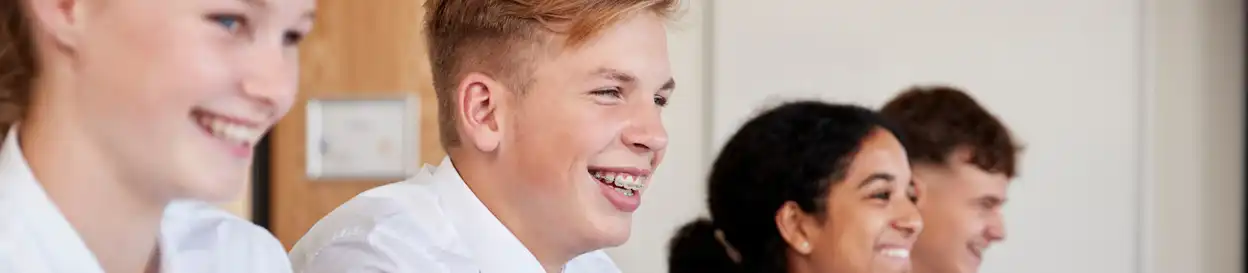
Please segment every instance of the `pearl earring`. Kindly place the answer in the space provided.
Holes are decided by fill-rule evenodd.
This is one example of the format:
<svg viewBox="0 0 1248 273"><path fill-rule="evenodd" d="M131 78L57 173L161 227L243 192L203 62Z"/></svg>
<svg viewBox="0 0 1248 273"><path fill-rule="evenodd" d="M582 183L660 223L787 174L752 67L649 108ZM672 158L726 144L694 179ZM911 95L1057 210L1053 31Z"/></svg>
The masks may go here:
<svg viewBox="0 0 1248 273"><path fill-rule="evenodd" d="M810 246L808 242L802 242L799 248L799 252L803 254L808 254L810 251Z"/></svg>

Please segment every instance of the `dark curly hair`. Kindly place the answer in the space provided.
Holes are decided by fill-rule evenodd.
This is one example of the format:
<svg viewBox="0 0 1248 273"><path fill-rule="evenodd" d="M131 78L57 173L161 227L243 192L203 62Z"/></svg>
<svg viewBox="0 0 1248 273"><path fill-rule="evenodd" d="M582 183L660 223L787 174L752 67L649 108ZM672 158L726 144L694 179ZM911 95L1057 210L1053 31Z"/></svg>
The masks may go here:
<svg viewBox="0 0 1248 273"><path fill-rule="evenodd" d="M994 116L963 91L950 86L920 86L907 89L883 107L880 112L887 119L900 126L900 135L908 140L908 155L913 163L944 165L948 163L949 156L959 149L970 148L971 155L968 162L989 173L999 173L1013 179L1017 174L1016 166L1017 154L1022 148L1014 140L1009 130Z"/></svg>
<svg viewBox="0 0 1248 273"><path fill-rule="evenodd" d="M787 272L786 243L781 236L774 220L777 212L786 202L793 201L805 212L822 216L831 187L845 178L847 170L861 145L874 131L882 129L896 135L894 128L872 110L856 106L810 101L799 101L784 104L763 113L745 123L725 145L711 168L708 189L710 219L699 219L683 226L669 243L669 273L705 272ZM739 260L731 259L726 244L738 253Z"/></svg>

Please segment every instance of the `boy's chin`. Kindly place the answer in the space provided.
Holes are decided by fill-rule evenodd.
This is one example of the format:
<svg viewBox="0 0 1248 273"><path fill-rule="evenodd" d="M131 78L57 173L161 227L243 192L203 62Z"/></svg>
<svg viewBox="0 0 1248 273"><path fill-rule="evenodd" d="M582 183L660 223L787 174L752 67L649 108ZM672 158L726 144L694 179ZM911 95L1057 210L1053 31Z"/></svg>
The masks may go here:
<svg viewBox="0 0 1248 273"><path fill-rule="evenodd" d="M614 219L608 223L600 223L601 225L597 232L595 240L600 248L615 247L626 243L630 237L631 233L631 217L612 217L618 219Z"/></svg>

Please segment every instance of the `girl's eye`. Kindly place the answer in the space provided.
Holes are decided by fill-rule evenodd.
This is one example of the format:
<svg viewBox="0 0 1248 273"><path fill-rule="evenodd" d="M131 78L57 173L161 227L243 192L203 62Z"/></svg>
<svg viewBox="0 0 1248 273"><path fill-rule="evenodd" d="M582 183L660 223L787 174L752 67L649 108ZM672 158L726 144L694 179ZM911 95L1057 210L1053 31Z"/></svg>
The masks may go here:
<svg viewBox="0 0 1248 273"><path fill-rule="evenodd" d="M908 197L911 202L913 203L917 203L918 199L919 199L917 190L913 185L909 187L908 186L907 193Z"/></svg>
<svg viewBox="0 0 1248 273"><path fill-rule="evenodd" d="M297 46L304 38L306 34L296 31L288 31L284 36L284 43L288 46Z"/></svg>
<svg viewBox="0 0 1248 273"><path fill-rule="evenodd" d="M245 26L246 22L246 18L240 15L232 14L216 14L208 16L208 20L219 25L227 31L233 33L238 31Z"/></svg>

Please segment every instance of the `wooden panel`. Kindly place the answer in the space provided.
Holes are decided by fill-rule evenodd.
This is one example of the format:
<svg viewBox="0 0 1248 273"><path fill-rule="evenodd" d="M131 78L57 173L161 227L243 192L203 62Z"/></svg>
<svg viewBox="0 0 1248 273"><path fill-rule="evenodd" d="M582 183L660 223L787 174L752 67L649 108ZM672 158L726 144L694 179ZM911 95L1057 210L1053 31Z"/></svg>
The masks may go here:
<svg viewBox="0 0 1248 273"><path fill-rule="evenodd" d="M436 105L424 40L421 31L423 11L422 0L320 0L318 8L315 29L302 46L301 58L300 100L285 119L276 126L273 136L271 211L271 229L288 249L318 220L344 202L363 191L391 181L356 181L310 182L305 177L305 103L308 98L384 92L416 92L421 98L421 162L436 163L443 157L436 128Z"/></svg>

